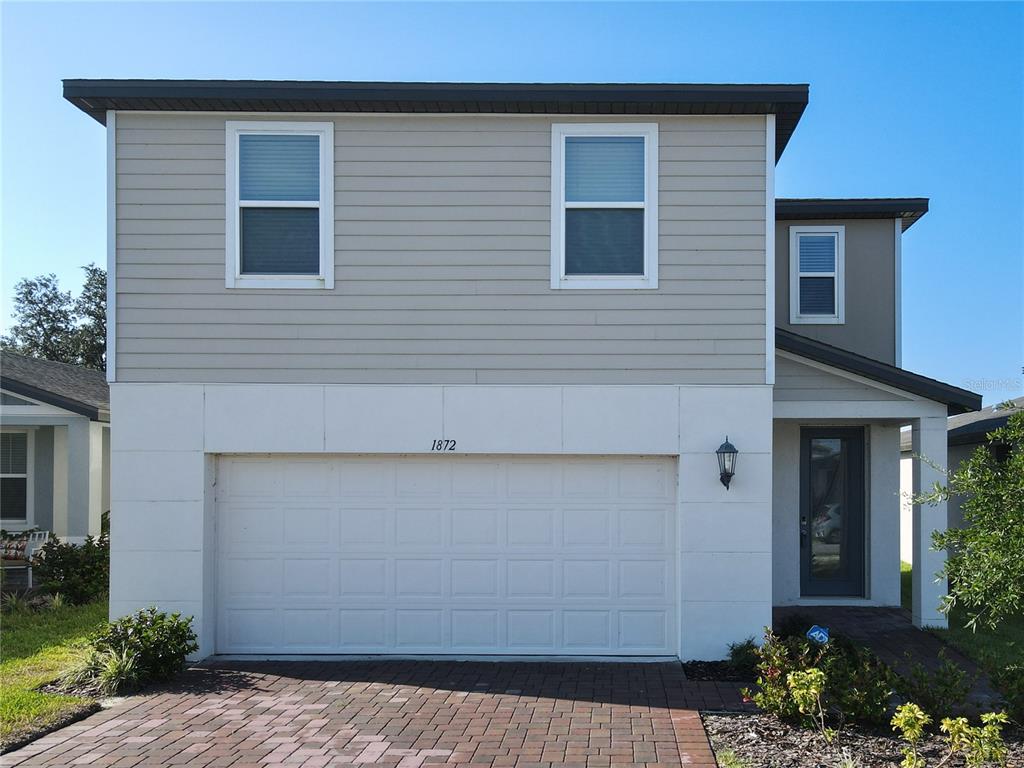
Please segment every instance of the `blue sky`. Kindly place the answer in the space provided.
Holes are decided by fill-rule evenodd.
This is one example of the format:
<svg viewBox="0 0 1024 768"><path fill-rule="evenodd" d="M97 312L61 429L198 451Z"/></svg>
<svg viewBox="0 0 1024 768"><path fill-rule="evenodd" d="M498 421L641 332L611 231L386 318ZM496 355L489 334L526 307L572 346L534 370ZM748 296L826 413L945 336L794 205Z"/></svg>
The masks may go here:
<svg viewBox="0 0 1024 768"><path fill-rule="evenodd" d="M1024 361L1024 4L942 3L453 4L141 3L2 3L2 13L2 268L0 318L7 325L13 284L22 277L55 271L65 286L78 290L82 264L105 262L104 131L61 98L61 78L94 77L550 81L809 82L811 102L777 170L778 196L930 196L932 210L903 238L904 367L984 393L986 405L1021 393Z"/></svg>

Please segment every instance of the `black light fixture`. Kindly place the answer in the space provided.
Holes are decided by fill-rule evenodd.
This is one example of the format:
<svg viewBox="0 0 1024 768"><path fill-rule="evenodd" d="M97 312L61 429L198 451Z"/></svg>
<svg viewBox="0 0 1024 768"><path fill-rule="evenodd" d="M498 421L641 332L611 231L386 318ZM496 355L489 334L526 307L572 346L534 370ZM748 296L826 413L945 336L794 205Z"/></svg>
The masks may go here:
<svg viewBox="0 0 1024 768"><path fill-rule="evenodd" d="M735 473L736 462L738 453L737 448L729 442L728 435L725 441L716 451L720 472L720 481L728 491L731 480Z"/></svg>

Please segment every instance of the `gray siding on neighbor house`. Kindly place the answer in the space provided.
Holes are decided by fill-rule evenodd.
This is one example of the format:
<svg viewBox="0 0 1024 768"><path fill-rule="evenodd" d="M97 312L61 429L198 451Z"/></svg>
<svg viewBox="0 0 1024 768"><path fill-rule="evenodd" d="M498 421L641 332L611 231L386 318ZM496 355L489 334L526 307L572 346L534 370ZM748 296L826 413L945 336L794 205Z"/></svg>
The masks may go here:
<svg viewBox="0 0 1024 768"><path fill-rule="evenodd" d="M802 221L778 221L776 228L776 322L779 327L890 364L895 364L895 227L893 219L838 219L833 221L812 220ZM794 226L820 226L837 224L845 226L845 324L838 325L790 324L790 256L789 252L790 228Z"/></svg>
<svg viewBox="0 0 1024 768"><path fill-rule="evenodd" d="M573 118L460 116L335 116L335 290L327 291L225 289L224 118L215 115L123 114L117 118L117 381L475 383L764 383L765 118L761 117L641 117L634 120L660 123L660 287L652 291L551 290L550 285L550 124Z"/></svg>
<svg viewBox="0 0 1024 768"><path fill-rule="evenodd" d="M772 395L775 401L822 402L906 401L909 397L892 393L798 361L779 355L776 359L776 380Z"/></svg>

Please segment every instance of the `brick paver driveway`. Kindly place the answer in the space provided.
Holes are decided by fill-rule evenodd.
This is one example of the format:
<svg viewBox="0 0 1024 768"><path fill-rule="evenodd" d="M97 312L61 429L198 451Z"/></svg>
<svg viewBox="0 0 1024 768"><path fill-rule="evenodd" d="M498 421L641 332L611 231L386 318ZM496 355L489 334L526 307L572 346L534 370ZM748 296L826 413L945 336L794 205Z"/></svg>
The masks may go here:
<svg viewBox="0 0 1024 768"><path fill-rule="evenodd" d="M413 768L435 764L529 768L715 765L696 708L735 708L739 701L735 685L685 681L679 663L559 663L388 661L302 662L219 663L187 671L170 686L125 701L1 758L4 766L188 766L192 768L303 766L310 768L374 765Z"/></svg>

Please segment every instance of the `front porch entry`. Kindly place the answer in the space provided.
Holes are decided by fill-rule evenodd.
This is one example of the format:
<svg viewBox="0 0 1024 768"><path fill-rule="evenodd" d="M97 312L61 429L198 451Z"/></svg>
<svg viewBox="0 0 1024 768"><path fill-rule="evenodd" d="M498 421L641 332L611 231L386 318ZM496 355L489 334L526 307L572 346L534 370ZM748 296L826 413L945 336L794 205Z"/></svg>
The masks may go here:
<svg viewBox="0 0 1024 768"><path fill-rule="evenodd" d="M825 606L896 607L900 606L900 427L912 427L915 495L942 480L941 468L946 465L946 405L817 361L779 352L774 393L772 546L774 606ZM947 618L939 609L947 585L934 577L942 568L946 553L931 551L932 531L946 529L945 503L913 506L914 562L912 616L914 626L946 627Z"/></svg>

